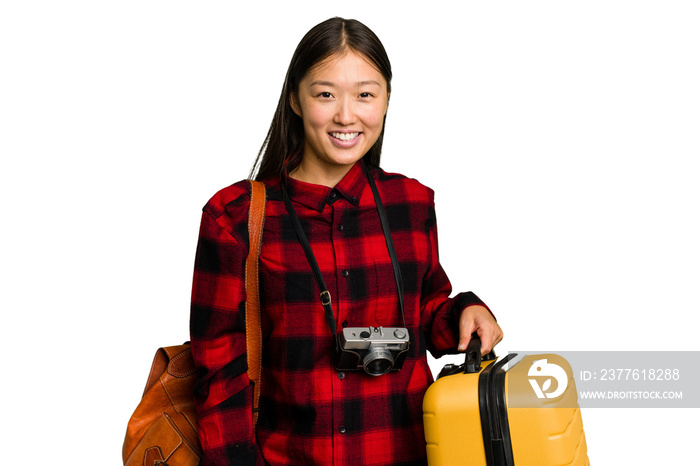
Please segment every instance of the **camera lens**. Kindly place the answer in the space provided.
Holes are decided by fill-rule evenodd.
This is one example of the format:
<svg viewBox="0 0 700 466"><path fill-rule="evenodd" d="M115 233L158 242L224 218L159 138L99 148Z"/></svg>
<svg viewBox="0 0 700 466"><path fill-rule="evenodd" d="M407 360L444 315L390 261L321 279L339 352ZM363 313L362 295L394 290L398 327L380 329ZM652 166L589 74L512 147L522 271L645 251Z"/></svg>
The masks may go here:
<svg viewBox="0 0 700 466"><path fill-rule="evenodd" d="M380 347L381 348L373 348L368 351L363 360L364 369L367 374L375 376L379 376L388 372L393 368L394 360L390 351Z"/></svg>

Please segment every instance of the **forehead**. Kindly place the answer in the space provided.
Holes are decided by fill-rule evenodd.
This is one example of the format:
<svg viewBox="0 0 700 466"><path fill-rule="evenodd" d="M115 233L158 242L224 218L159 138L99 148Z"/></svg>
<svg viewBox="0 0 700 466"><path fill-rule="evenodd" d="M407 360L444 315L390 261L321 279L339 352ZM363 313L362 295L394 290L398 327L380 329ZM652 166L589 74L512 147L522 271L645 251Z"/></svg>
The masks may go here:
<svg viewBox="0 0 700 466"><path fill-rule="evenodd" d="M334 54L315 64L307 73L302 80L308 84L318 80L346 82L350 83L372 81L378 82L382 87L386 87L386 81L379 69L365 56L352 50L348 50L344 52Z"/></svg>

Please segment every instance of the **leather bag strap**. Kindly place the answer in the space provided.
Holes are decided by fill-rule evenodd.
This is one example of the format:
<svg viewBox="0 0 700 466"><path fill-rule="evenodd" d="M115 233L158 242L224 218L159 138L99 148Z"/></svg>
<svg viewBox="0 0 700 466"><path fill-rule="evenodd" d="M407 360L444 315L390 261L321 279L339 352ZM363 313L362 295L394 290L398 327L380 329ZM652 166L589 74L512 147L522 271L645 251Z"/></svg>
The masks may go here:
<svg viewBox="0 0 700 466"><path fill-rule="evenodd" d="M248 377L253 385L253 428L255 428L258 417L261 380L262 342L261 317L259 291L259 260L264 222L266 199L266 192L265 185L261 182L250 180L251 186L251 197L248 220L249 248L245 269L246 289L245 319L246 323L246 343L248 370Z"/></svg>

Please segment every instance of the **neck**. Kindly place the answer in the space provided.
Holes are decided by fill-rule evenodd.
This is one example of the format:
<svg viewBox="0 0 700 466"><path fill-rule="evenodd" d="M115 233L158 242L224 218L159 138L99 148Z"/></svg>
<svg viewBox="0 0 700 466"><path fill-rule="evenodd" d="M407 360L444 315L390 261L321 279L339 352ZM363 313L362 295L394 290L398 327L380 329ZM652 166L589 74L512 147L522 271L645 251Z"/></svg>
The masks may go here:
<svg viewBox="0 0 700 466"><path fill-rule="evenodd" d="M298 181L325 186L332 188L338 184L352 168L355 164L335 166L331 168L318 166L307 162L304 158L301 163L293 170L289 174L290 177Z"/></svg>

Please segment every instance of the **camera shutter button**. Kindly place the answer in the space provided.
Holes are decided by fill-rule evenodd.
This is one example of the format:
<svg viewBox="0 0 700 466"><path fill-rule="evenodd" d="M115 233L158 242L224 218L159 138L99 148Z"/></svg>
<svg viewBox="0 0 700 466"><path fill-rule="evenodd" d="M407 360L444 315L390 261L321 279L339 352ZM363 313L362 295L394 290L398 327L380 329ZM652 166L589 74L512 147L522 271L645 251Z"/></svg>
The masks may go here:
<svg viewBox="0 0 700 466"><path fill-rule="evenodd" d="M394 335L396 338L403 339L406 337L406 331L403 329L398 328L394 330Z"/></svg>
<svg viewBox="0 0 700 466"><path fill-rule="evenodd" d="M368 331L364 331L360 333L360 337L365 339L370 337L371 336L369 332Z"/></svg>

